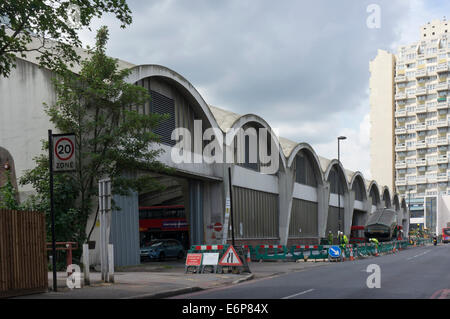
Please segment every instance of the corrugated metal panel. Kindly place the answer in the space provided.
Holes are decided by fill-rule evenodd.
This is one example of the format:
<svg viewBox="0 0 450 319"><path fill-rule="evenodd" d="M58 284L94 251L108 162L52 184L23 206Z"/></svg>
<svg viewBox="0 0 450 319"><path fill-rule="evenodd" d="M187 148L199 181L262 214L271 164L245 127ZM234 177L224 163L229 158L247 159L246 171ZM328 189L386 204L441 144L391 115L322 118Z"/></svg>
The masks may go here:
<svg viewBox="0 0 450 319"><path fill-rule="evenodd" d="M118 195L113 196L116 206L121 207L121 211L112 211L110 237L110 241L114 246L114 261L115 266L127 266L140 264L139 225L138 196L136 192L129 196L116 196Z"/></svg>
<svg viewBox="0 0 450 319"><path fill-rule="evenodd" d="M304 201L306 200L293 199L291 215L289 229L289 237L318 237L318 204L314 202ZM301 228L301 232L299 231Z"/></svg>
<svg viewBox="0 0 450 319"><path fill-rule="evenodd" d="M327 223L326 233L328 233L328 231L330 231L334 234L336 234L339 229L339 207L329 206L328 216ZM341 231L345 230L344 229L344 210L342 207L340 212L341 218Z"/></svg>
<svg viewBox="0 0 450 319"><path fill-rule="evenodd" d="M190 231L190 240L192 245L200 244L204 244L204 238L203 205L203 184L201 181L191 180L189 183L189 197L190 213L189 217Z"/></svg>
<svg viewBox="0 0 450 319"><path fill-rule="evenodd" d="M239 187L233 186L233 215L235 231L235 238L279 238L278 220L279 216L278 211L278 195Z"/></svg>

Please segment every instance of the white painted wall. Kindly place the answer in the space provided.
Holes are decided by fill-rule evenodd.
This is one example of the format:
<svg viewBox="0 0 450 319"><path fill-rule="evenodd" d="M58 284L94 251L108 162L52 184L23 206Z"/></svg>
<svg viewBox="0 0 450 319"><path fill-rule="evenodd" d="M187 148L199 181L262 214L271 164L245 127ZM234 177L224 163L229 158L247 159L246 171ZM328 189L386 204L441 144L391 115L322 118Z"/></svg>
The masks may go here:
<svg viewBox="0 0 450 319"><path fill-rule="evenodd" d="M8 78L0 77L0 145L8 150L13 157L15 164L17 177L18 179L23 175L25 170L34 168L35 164L32 159L39 154L44 153L41 149L42 146L41 139L48 140L48 129L54 129L47 116L44 111L43 103L53 104L55 100L55 95L51 81L52 75L50 71L40 68L35 64L19 59L17 59L17 68L13 69ZM25 199L27 195L33 192L31 185L19 186L19 196L21 201Z"/></svg>

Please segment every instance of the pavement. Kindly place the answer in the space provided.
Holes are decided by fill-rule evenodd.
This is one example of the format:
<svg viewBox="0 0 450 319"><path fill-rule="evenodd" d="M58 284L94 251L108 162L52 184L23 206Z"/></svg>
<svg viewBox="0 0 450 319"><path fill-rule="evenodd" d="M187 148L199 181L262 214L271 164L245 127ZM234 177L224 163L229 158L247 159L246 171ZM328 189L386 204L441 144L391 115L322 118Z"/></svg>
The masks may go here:
<svg viewBox="0 0 450 319"><path fill-rule="evenodd" d="M251 273L234 274L230 273L221 274L207 273L200 274L196 273L185 273L184 263L177 261L170 261L166 262L149 262L138 266L117 268L114 277L114 283L106 283L102 282L100 273L91 271L90 276L91 285L79 288L69 289L66 284L67 276L64 272L58 272L58 292L51 291L52 284L52 272L49 273L49 292L16 297L15 299L158 299L227 286L236 285L245 281L272 277L292 272L302 271L310 268L330 265L330 262L315 262L311 261L305 262L281 261L251 262L250 267Z"/></svg>

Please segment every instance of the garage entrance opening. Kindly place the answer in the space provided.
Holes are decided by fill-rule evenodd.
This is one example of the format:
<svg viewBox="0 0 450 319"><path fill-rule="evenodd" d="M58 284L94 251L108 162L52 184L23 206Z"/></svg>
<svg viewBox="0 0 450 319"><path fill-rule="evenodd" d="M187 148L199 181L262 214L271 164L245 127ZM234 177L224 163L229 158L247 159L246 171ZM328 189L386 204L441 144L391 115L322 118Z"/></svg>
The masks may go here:
<svg viewBox="0 0 450 319"><path fill-rule="evenodd" d="M150 242L158 240L166 240L177 241L185 250L189 249L191 244L195 244L199 239L199 234L203 234L203 227L202 182L181 176L173 176L158 174L154 174L150 177L158 181L161 188L146 191L139 194L139 221L140 247L149 246Z"/></svg>

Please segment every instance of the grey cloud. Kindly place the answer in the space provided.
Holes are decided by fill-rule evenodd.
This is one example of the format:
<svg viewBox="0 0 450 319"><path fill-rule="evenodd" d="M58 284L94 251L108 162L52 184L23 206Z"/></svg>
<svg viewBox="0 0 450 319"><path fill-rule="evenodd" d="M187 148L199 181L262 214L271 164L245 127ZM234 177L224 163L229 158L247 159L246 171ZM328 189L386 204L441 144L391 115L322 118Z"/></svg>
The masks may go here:
<svg viewBox="0 0 450 319"><path fill-rule="evenodd" d="M362 100L366 99L369 74L369 61L374 58L378 48L387 48L400 36L393 31L408 11L408 3L404 1L377 1L381 8L381 29L367 29L366 22L368 15L365 8L374 1L349 0L339 1L248 1L237 0L216 1L128 1L133 12L133 25L125 30L115 27L111 29L110 54L136 64L152 63L165 65L179 72L196 86L201 87L208 92L208 103L240 113L258 113L270 122L284 122L289 125L299 125L303 122L339 120L339 113L351 112ZM326 141L324 137L313 138L314 142ZM339 123L356 126L360 123ZM289 136L304 141L304 137ZM107 20L108 25L114 24Z"/></svg>

